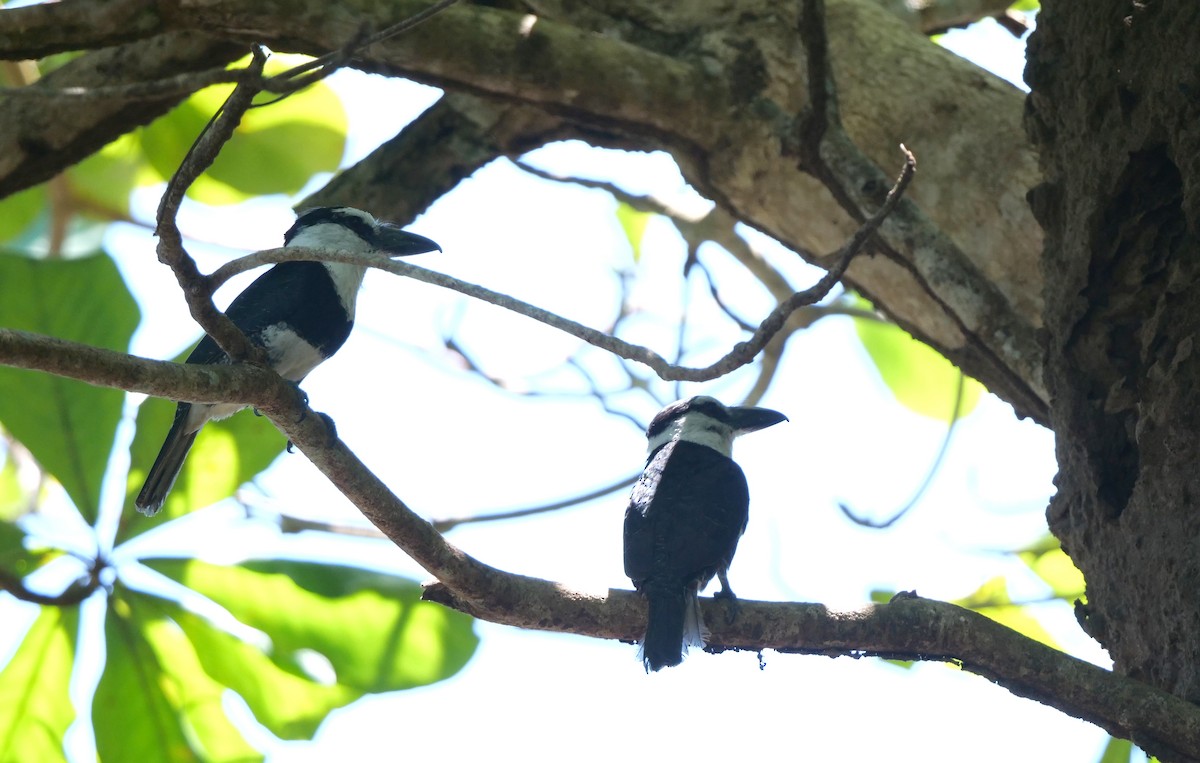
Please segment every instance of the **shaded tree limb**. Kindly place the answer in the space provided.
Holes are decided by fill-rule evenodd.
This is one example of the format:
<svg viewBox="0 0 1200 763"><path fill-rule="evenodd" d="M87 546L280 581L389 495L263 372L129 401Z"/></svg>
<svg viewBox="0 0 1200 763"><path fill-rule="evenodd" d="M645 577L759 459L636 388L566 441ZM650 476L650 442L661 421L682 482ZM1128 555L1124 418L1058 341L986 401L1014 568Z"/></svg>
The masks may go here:
<svg viewBox="0 0 1200 763"><path fill-rule="evenodd" d="M353 64L364 70L403 75L553 114L567 133L595 135L630 148L670 150L691 183L736 218L765 231L798 252L823 252L835 248L856 225L832 205L824 186L796 171L784 151L809 89L794 54L805 46L791 22L794 6L762 2L739 4L737 14L699 18L685 7L652 9L646 16L662 26L627 37L619 32L646 9L646 0L601 0L586 4L565 4L521 34L525 12L462 3L411 34L356 55ZM927 220L953 248L904 235L916 229L884 228L888 242L900 257L861 259L850 271L851 280L905 327L1025 412L1043 421L1044 397L1035 332L1039 324L1041 286L1035 260L1040 241L1023 199L1036 179L1036 163L1019 124L1021 95L940 50L867 0L833 0L829 8L829 47L847 134L864 155L880 164L901 138L913 146L938 146L923 156L922 183L912 194ZM413 0L381 7L363 0L334 4L287 0L265 6L240 0L216 0L186 7L162 6L161 28L201 28L238 41L260 41L279 49L321 55L340 48L368 25L378 29L430 4ZM362 184L382 187L365 195L386 197L398 177L363 170ZM962 126L955 141L944 141L948 108ZM705 43L680 50L678 40L684 34ZM870 188L869 200L878 203L887 180ZM943 254L967 257L942 268ZM855 189L863 178L846 176L841 183Z"/></svg>
<svg viewBox="0 0 1200 763"><path fill-rule="evenodd" d="M163 115L187 94L174 92L141 98L105 100L69 98L4 98L0 114L0 198L43 182L102 148L116 138ZM53 91L72 88L119 87L211 70L244 55L246 46L192 32L174 32L132 44L96 51L64 64L27 89ZM69 7L73 4L53 3L29 8ZM23 9L0 11L0 20Z"/></svg>
<svg viewBox="0 0 1200 763"><path fill-rule="evenodd" d="M613 590L602 596L571 591L553 583L497 570L460 551L400 500L339 440L332 440L320 416L299 417L300 408L291 386L267 369L243 364L203 367L148 360L24 332L0 329L0 359L7 365L42 370L97 384L198 402L234 401L254 405L272 421L383 534L441 582L428 588L426 597L488 620L508 625L632 641L644 630L644 602L631 591ZM1180 699L1056 651L977 614L945 603L902 597L891 603L849 613L832 613L820 605L743 601L739 616L731 625L714 615L711 649L772 649L829 655L865 655L953 661L1013 691L1094 723L1119 736L1130 738L1153 755L1193 760L1200 752L1200 710Z"/></svg>
<svg viewBox="0 0 1200 763"><path fill-rule="evenodd" d="M984 616L949 603L908 596L898 596L892 602L844 612L832 611L820 604L776 603L739 599L740 611L733 623L726 623L724 604L705 597L700 601L713 631L708 650L769 648L792 653L950 662L1014 692L1100 726L1113 735L1131 739L1149 753L1176 761L1200 758L1200 709L1181 699L1053 649ZM428 585L424 597L486 620L518 627L632 641L641 636L645 620L645 603L631 591L610 589L605 595L569 591L550 581L519 578L524 597L516 609L465 595L442 582Z"/></svg>

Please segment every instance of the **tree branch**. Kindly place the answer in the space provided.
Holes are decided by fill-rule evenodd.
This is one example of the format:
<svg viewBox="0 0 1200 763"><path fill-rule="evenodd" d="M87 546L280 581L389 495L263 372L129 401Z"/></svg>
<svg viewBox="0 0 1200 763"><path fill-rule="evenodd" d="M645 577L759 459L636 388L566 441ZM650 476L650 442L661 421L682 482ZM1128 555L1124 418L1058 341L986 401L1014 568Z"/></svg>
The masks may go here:
<svg viewBox="0 0 1200 763"><path fill-rule="evenodd" d="M832 611L820 604L776 603L740 599L736 620L726 623L726 603L707 598L701 600L706 622L713 630L707 651L775 649L779 651L830 656L877 656L896 659L948 661L993 681L1017 695L1038 701L1105 728L1110 734L1131 739L1149 753L1174 761L1200 758L1200 711L1188 702L1050 648L984 616L948 603L901 595L890 603L847 612ZM523 598L516 608L462 595L441 582L428 585L424 597L492 622L520 627L631 641L641 637L645 621L645 603L631 591L611 590L602 595L571 591L549 581L520 578Z"/></svg>
<svg viewBox="0 0 1200 763"><path fill-rule="evenodd" d="M145 99L83 99L68 97L4 97L0 115L0 198L42 182L87 157L121 135L166 113L186 95L176 92L150 93ZM245 53L245 46L195 33L169 33L142 42L88 53L67 63L24 90L55 93L61 90L134 87L144 82L187 75L227 64ZM51 3L0 12L0 21L27 9L75 7L66 3Z"/></svg>
<svg viewBox="0 0 1200 763"><path fill-rule="evenodd" d="M248 364L192 365L142 358L124 353L24 331L0 328L0 365L46 372L95 385L151 395L177 401L212 404L226 402L261 407L294 395L294 388L269 369Z"/></svg>
<svg viewBox="0 0 1200 763"><path fill-rule="evenodd" d="M224 264L207 279L214 289L236 274L266 264L296 259L355 263L364 265L450 289L520 314L551 326L625 359L643 363L665 381L707 381L727 374L751 362L782 328L793 313L824 298L849 265L900 200L915 171L915 159L902 147L906 157L905 166L882 207L865 223L836 255L834 263L816 284L785 299L764 319L747 341L739 343L721 358L705 367L688 367L672 363L653 350L627 342L506 295L404 262L377 256L364 256L348 252L323 252L292 247L264 250Z"/></svg>
<svg viewBox="0 0 1200 763"><path fill-rule="evenodd" d="M157 2L153 0L72 0L68 2L41 3L4 10L0 15L0 47L6 59L37 59L56 53L114 46L145 38L158 32L162 26Z"/></svg>

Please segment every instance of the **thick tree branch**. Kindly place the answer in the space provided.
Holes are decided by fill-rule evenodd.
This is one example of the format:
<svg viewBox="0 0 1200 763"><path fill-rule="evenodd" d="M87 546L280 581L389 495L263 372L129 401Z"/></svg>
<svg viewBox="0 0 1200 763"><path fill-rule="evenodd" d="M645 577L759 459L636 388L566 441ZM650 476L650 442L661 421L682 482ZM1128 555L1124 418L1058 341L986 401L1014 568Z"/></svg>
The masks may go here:
<svg viewBox="0 0 1200 763"><path fill-rule="evenodd" d="M205 403L231 402L260 407L282 399L282 395L294 397L294 388L268 369L247 364L217 365L190 365L142 358L123 353L29 332L0 328L0 365L46 372L96 385L186 402Z"/></svg>
<svg viewBox="0 0 1200 763"><path fill-rule="evenodd" d="M71 0L67 2L39 3L0 11L0 49L6 59L37 59L56 53L113 46L145 38L158 32L162 26L159 5L155 0Z"/></svg>
<svg viewBox="0 0 1200 763"><path fill-rule="evenodd" d="M780 651L831 656L879 656L898 659L947 661L989 679L1021 697L1031 698L1098 725L1114 735L1131 739L1149 753L1171 760L1193 760L1200 757L1200 710L1186 701L1052 649L979 614L948 603L901 595L890 603L847 612L832 611L819 604L780 603L740 600L738 616L727 624L725 602L702 598L706 623L713 629L708 651L776 649ZM505 603L469 597L440 582L427 586L425 597L489 621L525 628L575 633L630 642L640 637L645 623L644 603L632 591L612 590L602 595L570 591L548 581L520 578L523 598L515 609Z"/></svg>
<svg viewBox="0 0 1200 763"><path fill-rule="evenodd" d="M489 567L449 544L433 526L410 510L339 441L332 441L320 416L300 417L292 388L268 370L244 365L199 367L151 360L0 328L0 358L6 365L44 370L88 382L199 402L236 401L256 406L270 418L375 526L441 582L428 588L427 598L501 624L633 641L644 629L644 602L632 592L615 590L601 596L571 591L551 582L503 572ZM849 613L834 613L819 605L742 601L737 619L726 625L724 602L703 601L713 633L711 649L771 649L830 655L876 654L893 658L950 660L1011 690L1102 726L1111 733L1132 739L1150 753L1181 760L1200 758L1200 711L1185 701L1050 649L975 613L945 603L902 597L889 604Z"/></svg>
<svg viewBox="0 0 1200 763"><path fill-rule="evenodd" d="M7 97L0 109L0 198L40 183L89 156L119 136L158 117L177 104L185 94L175 92L136 99L83 100L73 97ZM170 33L141 42L86 54L62 66L28 89L52 92L70 88L121 87L212 69L245 54L246 47L197 33ZM50 3L30 8L74 7L65 3ZM6 19L14 10L0 12L0 21Z"/></svg>
<svg viewBox="0 0 1200 763"><path fill-rule="evenodd" d="M773 235L797 252L825 252L836 248L857 225L832 204L824 186L796 171L784 155L793 116L803 110L809 91L795 53L804 46L789 15L795 7L765 0L748 0L725 12L702 14L684 7L637 10L635 0L560 5L525 28L527 13L461 3L404 38L380 44L357 56L356 65L367 70L404 75L554 114L563 134L591 132L630 147L670 150L692 182L730 214ZM930 237L907 238L912 225L887 238L897 257L864 259L853 266L849 277L902 325L939 349L1023 410L1040 418L1046 398L1040 380L1040 353L1026 341L1039 326L1041 284L1036 262L1040 240L1023 198L1037 178L1036 162L1020 127L1021 95L935 47L867 0L831 0L828 15L830 65L836 80L846 136L877 166L901 139L922 153L922 179L910 198L949 245L930 246ZM382 28L430 5L416 0L381 7L366 0L335 4L290 0L264 5L243 0L215 0L201 4L160 5L162 29L201 28L234 40L263 42L276 49L320 54L339 49L365 27ZM369 163L358 176L356 195L387 198L397 183L396 176L370 172ZM627 35L633 20L645 18L650 26ZM860 176L839 177L841 187L855 188ZM945 138L948 114L957 127L952 141Z"/></svg>

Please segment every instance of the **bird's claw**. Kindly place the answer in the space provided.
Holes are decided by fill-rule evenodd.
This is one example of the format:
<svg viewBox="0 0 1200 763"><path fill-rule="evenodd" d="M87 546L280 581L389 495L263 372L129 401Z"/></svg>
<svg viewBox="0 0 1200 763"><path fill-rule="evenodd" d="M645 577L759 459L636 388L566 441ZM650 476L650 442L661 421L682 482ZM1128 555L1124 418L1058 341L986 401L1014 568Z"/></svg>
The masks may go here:
<svg viewBox="0 0 1200 763"><path fill-rule="evenodd" d="M727 601L726 610L726 623L731 624L735 621L740 612L740 604L736 596L730 586L726 575L723 571L718 573L718 577L722 588L714 594L714 599L721 599Z"/></svg>
<svg viewBox="0 0 1200 763"><path fill-rule="evenodd" d="M335 421L329 415L322 412L315 412L322 420L325 424L328 435L328 445L332 445L337 439L337 433ZM286 451L289 453L294 453L295 444L289 439L286 444Z"/></svg>
<svg viewBox="0 0 1200 763"><path fill-rule="evenodd" d="M309 397L305 391L299 386L299 382L288 381L288 383L292 386L296 393L300 403L301 412L296 423L301 423L306 419L309 402Z"/></svg>

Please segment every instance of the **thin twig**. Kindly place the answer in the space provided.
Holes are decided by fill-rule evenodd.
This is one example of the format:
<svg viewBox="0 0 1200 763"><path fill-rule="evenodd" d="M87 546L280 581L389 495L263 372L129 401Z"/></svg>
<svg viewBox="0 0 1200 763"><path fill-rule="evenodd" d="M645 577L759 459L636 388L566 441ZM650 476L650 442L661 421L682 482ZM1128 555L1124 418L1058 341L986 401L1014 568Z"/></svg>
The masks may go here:
<svg viewBox="0 0 1200 763"><path fill-rule="evenodd" d="M381 256L307 249L295 247L264 250L224 264L210 275L209 280L215 287L237 274L263 265L292 260L310 260L361 264L452 290L515 312L551 326L625 359L643 363L665 381L706 381L721 377L749 363L782 328L793 313L824 298L838 281L853 258L858 254L899 200L912 179L916 167L913 155L901 146L905 156L904 167L881 208L859 228L843 248L834 255L835 259L828 272L811 288L794 293L780 303L761 323L749 339L736 345L721 358L708 366L689 367L672 364L654 350L625 341L501 293L405 262Z"/></svg>
<svg viewBox="0 0 1200 763"><path fill-rule="evenodd" d="M885 529L890 527L907 514L921 499L938 473L947 454L952 435L959 420L965 394L966 375L960 371L950 420L940 447L924 479L908 502L888 519L879 521L873 520L853 511L845 502L839 502L838 506L845 516L857 525L875 529Z"/></svg>
<svg viewBox="0 0 1200 763"><path fill-rule="evenodd" d="M537 506L497 512L485 513L464 517L434 520L430 522L436 530L444 533L458 526L466 524L488 522L518 518L556 511L576 506L605 496L631 486L637 479L640 473L619 480L610 484L576 496Z"/></svg>

